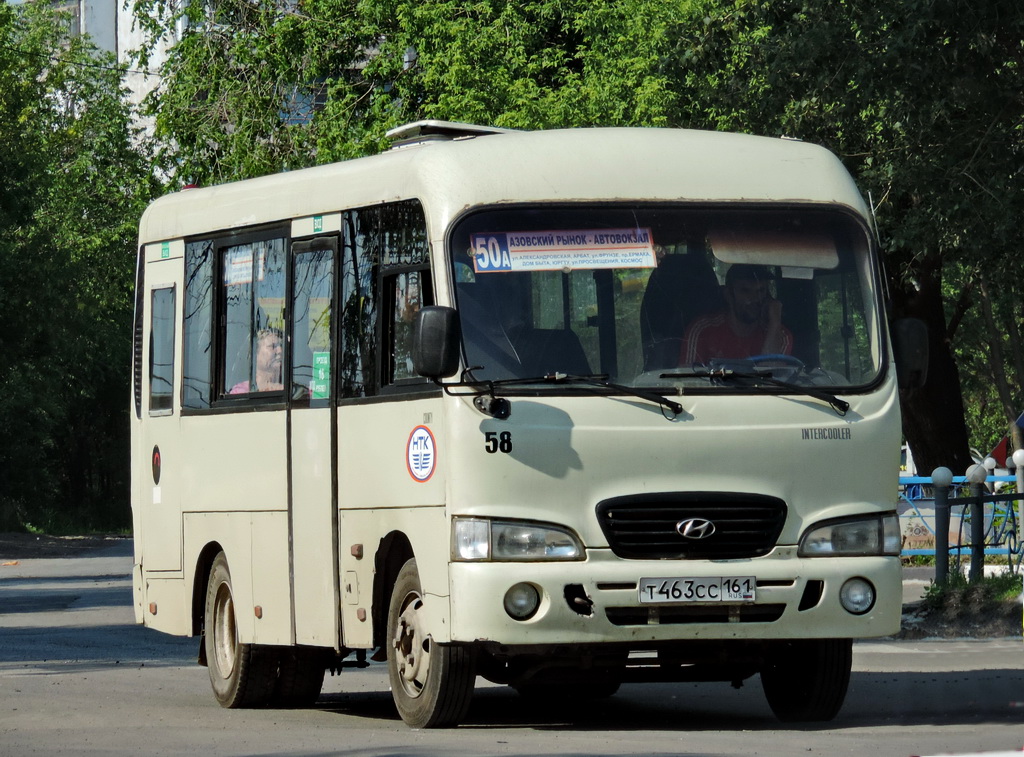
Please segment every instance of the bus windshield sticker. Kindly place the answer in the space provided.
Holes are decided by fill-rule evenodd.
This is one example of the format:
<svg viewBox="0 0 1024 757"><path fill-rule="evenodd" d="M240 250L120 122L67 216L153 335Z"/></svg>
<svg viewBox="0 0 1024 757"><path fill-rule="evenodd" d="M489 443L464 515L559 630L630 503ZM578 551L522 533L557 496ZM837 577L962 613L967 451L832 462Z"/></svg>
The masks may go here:
<svg viewBox="0 0 1024 757"><path fill-rule="evenodd" d="M472 233L470 240L476 273L533 271L575 269L652 268L657 265L652 233L649 228L617 229L499 232Z"/></svg>

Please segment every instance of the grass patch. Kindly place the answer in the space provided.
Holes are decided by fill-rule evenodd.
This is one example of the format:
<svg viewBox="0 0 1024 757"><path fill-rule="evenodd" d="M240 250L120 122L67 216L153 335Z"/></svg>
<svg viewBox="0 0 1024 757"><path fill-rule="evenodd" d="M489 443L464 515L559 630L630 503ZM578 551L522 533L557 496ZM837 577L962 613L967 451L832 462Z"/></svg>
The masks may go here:
<svg viewBox="0 0 1024 757"><path fill-rule="evenodd" d="M1005 572L997 575L985 577L977 583L970 583L966 575L958 572L949 573L946 584L933 583L926 589L923 599L925 608L951 616L981 613L995 610L1020 597L1022 593L1022 577Z"/></svg>
<svg viewBox="0 0 1024 757"><path fill-rule="evenodd" d="M904 567L930 567L936 565L936 557L933 555L906 555L901 558L902 563Z"/></svg>

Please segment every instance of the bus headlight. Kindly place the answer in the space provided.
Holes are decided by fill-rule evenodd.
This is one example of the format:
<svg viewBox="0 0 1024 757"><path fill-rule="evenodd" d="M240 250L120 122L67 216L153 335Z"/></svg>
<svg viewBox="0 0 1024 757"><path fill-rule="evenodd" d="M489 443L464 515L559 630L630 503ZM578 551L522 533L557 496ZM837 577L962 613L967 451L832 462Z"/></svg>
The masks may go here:
<svg viewBox="0 0 1024 757"><path fill-rule="evenodd" d="M863 517L839 519L817 524L806 531L800 542L799 555L804 557L890 555L900 555L901 539L898 518L894 512L885 514Z"/></svg>
<svg viewBox="0 0 1024 757"><path fill-rule="evenodd" d="M575 560L583 559L583 550L578 538L568 529L549 524L543 524L524 521L502 521L478 518L455 518L453 522L452 557L458 561L530 561Z"/></svg>

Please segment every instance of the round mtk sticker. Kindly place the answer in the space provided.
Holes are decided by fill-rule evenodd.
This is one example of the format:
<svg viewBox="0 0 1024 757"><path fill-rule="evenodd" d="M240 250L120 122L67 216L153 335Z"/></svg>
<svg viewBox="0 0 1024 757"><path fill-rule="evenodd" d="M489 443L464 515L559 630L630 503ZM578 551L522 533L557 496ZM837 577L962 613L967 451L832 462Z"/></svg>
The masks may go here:
<svg viewBox="0 0 1024 757"><path fill-rule="evenodd" d="M413 479L419 482L424 482L430 479L435 469L437 452L435 440L430 430L425 425L414 428L409 437L407 445L407 468Z"/></svg>

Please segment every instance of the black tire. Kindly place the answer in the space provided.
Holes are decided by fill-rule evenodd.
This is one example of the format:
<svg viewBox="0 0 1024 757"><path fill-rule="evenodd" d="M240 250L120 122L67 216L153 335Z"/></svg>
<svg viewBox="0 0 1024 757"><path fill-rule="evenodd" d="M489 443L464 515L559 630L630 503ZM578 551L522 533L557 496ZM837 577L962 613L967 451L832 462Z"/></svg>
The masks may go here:
<svg viewBox="0 0 1024 757"><path fill-rule="evenodd" d="M270 700L271 706L285 708L299 708L312 706L318 699L322 689L325 675L325 667L321 650L302 647L292 647L280 649L278 677Z"/></svg>
<svg viewBox="0 0 1024 757"><path fill-rule="evenodd" d="M455 725L465 716L471 703L476 678L475 653L471 648L433 643L429 628L425 628L422 608L424 600L415 560L411 558L401 569L392 592L387 621L387 662L392 695L400 716L412 728L425 728Z"/></svg>
<svg viewBox="0 0 1024 757"><path fill-rule="evenodd" d="M762 686L769 706L781 722L819 722L832 720L842 707L848 688L852 663L852 639L824 639L785 642L773 651L761 672Z"/></svg>
<svg viewBox="0 0 1024 757"><path fill-rule="evenodd" d="M236 618L230 574L225 554L219 553L211 566L205 606L204 644L210 679L216 700L225 708L251 708L267 706L277 677L278 653L270 648L237 643Z"/></svg>

